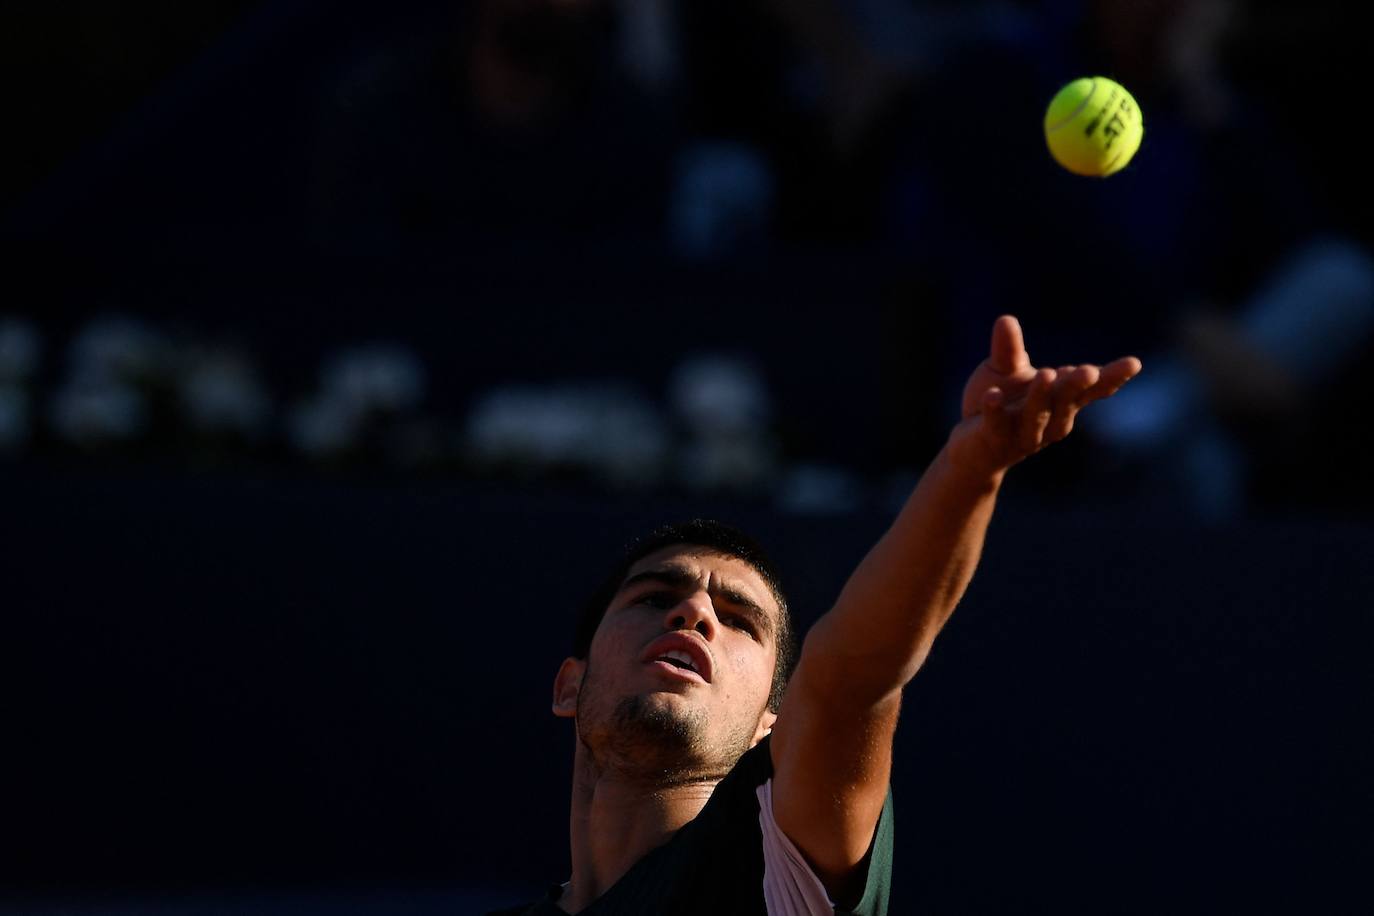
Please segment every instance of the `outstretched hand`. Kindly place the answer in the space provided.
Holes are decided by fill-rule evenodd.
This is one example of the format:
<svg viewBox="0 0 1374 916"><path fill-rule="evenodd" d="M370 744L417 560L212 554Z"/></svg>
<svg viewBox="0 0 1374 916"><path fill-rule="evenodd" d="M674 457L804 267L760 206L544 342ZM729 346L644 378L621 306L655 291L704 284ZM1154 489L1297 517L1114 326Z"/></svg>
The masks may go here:
<svg viewBox="0 0 1374 916"><path fill-rule="evenodd" d="M972 374L962 394L962 419L951 436L950 445L963 465L996 475L1051 443L1064 439L1072 429L1078 412L1089 403L1112 395L1141 370L1143 364L1134 357L1123 357L1103 366L1089 364L1036 369L1025 349L1021 326L1015 317L1006 314L994 323L990 355Z"/></svg>

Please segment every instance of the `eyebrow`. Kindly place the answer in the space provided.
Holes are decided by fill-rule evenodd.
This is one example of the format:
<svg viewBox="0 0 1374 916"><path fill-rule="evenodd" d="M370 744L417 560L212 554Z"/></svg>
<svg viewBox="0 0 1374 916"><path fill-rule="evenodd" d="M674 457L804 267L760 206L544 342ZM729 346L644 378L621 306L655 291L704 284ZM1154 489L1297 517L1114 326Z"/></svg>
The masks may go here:
<svg viewBox="0 0 1374 916"><path fill-rule="evenodd" d="M684 590L699 586L699 578L682 566L666 565L639 572L626 578L617 590L617 596L638 585L648 582L660 584L676 590ZM725 583L709 592L713 598L722 597L726 602L747 612L770 637L775 633L774 617L738 587Z"/></svg>

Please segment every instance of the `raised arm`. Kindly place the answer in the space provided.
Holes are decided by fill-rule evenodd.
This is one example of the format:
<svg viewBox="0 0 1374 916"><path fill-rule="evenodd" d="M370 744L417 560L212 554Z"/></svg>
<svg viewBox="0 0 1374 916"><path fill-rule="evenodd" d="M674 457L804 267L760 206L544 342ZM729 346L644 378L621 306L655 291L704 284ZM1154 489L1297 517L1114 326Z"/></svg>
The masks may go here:
<svg viewBox="0 0 1374 916"><path fill-rule="evenodd" d="M886 795L902 688L916 673L972 577L1003 477L1010 466L1069 434L1079 409L1116 391L1141 369L1139 360L1129 356L1102 367L1088 365L1037 369L1031 364L1017 319L1005 315L994 324L990 357L975 370L963 393L962 418L891 526L851 575L833 608L814 625L804 643L798 668L789 686L772 736L774 815L780 827L807 858L838 904L856 892L857 867L867 851Z"/></svg>

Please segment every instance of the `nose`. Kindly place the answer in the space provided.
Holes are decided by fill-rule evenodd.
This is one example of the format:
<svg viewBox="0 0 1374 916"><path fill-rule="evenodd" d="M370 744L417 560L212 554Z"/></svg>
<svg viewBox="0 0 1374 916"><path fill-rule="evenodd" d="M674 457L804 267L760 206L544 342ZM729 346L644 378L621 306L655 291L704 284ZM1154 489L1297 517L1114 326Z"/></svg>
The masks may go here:
<svg viewBox="0 0 1374 916"><path fill-rule="evenodd" d="M669 609L665 617L665 628L671 631L688 629L696 631L708 641L713 639L718 623L710 597L703 591L686 597L676 605Z"/></svg>

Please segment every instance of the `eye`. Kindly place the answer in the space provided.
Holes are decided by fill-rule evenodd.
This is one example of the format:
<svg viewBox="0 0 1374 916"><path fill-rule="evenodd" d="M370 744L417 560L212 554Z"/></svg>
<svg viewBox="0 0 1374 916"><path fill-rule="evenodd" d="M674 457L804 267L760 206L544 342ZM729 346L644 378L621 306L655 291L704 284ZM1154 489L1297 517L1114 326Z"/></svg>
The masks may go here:
<svg viewBox="0 0 1374 916"><path fill-rule="evenodd" d="M745 617L731 614L727 614L722 617L727 626L745 633L752 637L755 637L755 629L752 621Z"/></svg>
<svg viewBox="0 0 1374 916"><path fill-rule="evenodd" d="M666 591L653 591L637 597L631 604L636 605L645 605L659 609L667 609L673 606L678 600L674 593Z"/></svg>

